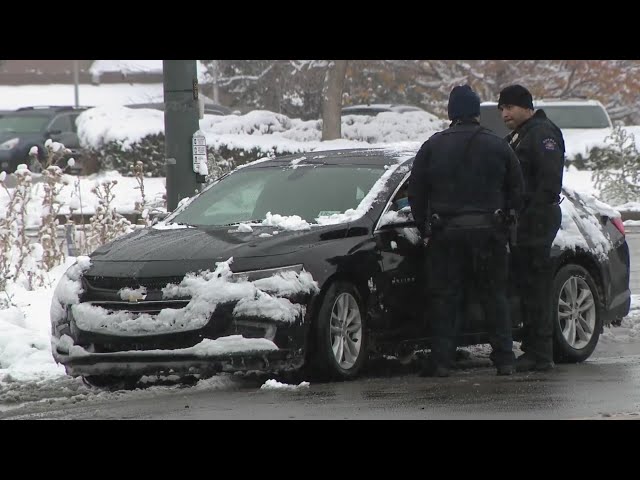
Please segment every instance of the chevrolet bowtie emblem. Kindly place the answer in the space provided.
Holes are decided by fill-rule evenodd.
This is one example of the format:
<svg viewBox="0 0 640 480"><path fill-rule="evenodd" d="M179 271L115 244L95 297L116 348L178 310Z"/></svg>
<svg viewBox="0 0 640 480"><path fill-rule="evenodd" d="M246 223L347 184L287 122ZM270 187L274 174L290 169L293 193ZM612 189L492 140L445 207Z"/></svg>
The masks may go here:
<svg viewBox="0 0 640 480"><path fill-rule="evenodd" d="M129 303L136 303L140 301L145 299L147 295L146 288L142 287L135 290L127 289L123 289L120 293L121 298Z"/></svg>

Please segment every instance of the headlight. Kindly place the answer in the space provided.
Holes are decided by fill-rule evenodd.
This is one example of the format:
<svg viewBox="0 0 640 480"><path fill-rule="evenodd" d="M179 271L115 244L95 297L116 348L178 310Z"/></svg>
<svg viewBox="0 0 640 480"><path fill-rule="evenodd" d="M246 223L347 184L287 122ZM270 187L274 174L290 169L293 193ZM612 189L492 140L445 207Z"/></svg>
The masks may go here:
<svg viewBox="0 0 640 480"><path fill-rule="evenodd" d="M8 140L0 144L0 150L11 150L17 146L19 142L19 138L16 137Z"/></svg>
<svg viewBox="0 0 640 480"><path fill-rule="evenodd" d="M287 272L291 272L300 273L303 269L303 264L298 264L296 265L274 268L240 272L232 274L233 280L238 281L253 281L264 278L267 278L280 273Z"/></svg>

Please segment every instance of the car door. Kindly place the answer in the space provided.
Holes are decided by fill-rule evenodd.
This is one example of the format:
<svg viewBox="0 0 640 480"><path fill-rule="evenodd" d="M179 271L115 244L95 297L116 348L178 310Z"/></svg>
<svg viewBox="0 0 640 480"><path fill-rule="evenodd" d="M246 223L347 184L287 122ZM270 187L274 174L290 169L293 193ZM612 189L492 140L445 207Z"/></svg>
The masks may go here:
<svg viewBox="0 0 640 480"><path fill-rule="evenodd" d="M427 334L424 315L425 284L423 274L425 248L419 232L414 223L408 206L403 206L399 201L406 190L407 182L406 177L385 209L376 226L374 234L381 264L381 271L376 282L379 301L386 321L385 328L386 334L392 338L403 339L419 338Z"/></svg>
<svg viewBox="0 0 640 480"><path fill-rule="evenodd" d="M75 124L72 117L73 113L63 113L55 117L50 124L47 130L51 139L61 143L66 147L73 150L80 148L78 135L75 131Z"/></svg>

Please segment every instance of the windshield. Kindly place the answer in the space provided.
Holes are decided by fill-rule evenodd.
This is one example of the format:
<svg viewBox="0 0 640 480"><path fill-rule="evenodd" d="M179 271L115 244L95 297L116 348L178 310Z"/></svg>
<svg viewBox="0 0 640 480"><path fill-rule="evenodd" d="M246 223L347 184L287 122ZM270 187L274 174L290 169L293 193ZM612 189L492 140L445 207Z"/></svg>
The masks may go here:
<svg viewBox="0 0 640 480"><path fill-rule="evenodd" d="M309 223L316 223L316 217L342 213L349 209L355 209L385 171L382 166L342 165L314 165L295 168L280 166L242 169L226 177L206 190L171 220L171 222L199 226L218 226L250 221L259 222L265 218L267 213L289 216L297 215Z"/></svg>
<svg viewBox="0 0 640 480"><path fill-rule="evenodd" d="M547 106L539 107L545 112L549 119L561 129L580 128L609 128L611 125L606 113L603 108L597 105L567 105L563 106Z"/></svg>
<svg viewBox="0 0 640 480"><path fill-rule="evenodd" d="M49 120L49 117L45 116L23 115L4 115L0 117L0 132L21 133L37 133L43 131Z"/></svg>

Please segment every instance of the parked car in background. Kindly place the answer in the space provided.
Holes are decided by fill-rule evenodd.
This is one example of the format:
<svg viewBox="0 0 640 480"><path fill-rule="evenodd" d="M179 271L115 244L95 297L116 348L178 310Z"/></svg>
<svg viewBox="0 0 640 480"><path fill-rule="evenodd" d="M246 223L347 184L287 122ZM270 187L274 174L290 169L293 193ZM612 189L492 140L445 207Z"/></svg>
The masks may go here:
<svg viewBox="0 0 640 480"><path fill-rule="evenodd" d="M403 199L416 150L390 148L319 151L261 160L236 169L185 202L160 224L133 232L97 249L88 257L80 257L58 283L51 306L53 356L70 375L82 376L93 385L134 384L142 374L183 374L261 370L277 372L307 368L310 374L342 380L359 376L371 355L405 357L429 346L432 329L424 313L424 256L428 253ZM592 199L564 190L562 225L551 251L554 273L550 299L554 317L554 357L561 362L580 362L591 356L604 326L618 321L630 311L629 251L619 213ZM459 336L459 345L487 343L489 326L473 290ZM515 340L519 339L522 325L517 296L510 297Z"/></svg>
<svg viewBox="0 0 640 480"><path fill-rule="evenodd" d="M204 103L204 114L211 115L229 115L235 113L234 111L229 108L222 105L216 104ZM147 103L129 104L124 106L135 109L146 108L154 109L164 111L165 105L163 102L155 102L151 103Z"/></svg>
<svg viewBox="0 0 640 480"><path fill-rule="evenodd" d="M423 109L411 105L393 104L364 104L362 105L355 105L344 107L342 109L342 115L362 115L375 116L383 112L394 112L401 113L417 111L424 111Z"/></svg>
<svg viewBox="0 0 640 480"><path fill-rule="evenodd" d="M79 114L90 107L56 106L30 106L11 111L0 112L0 170L9 173L13 173L19 164L27 164L32 172L37 172L41 171L41 164L28 155L33 146L38 147L39 157L42 163L45 159L44 143L49 139L63 144L72 151L67 157L73 157L78 162L70 170L77 173L81 168L80 149L80 143L77 133L76 120Z"/></svg>
<svg viewBox="0 0 640 480"><path fill-rule="evenodd" d="M603 104L597 100L579 99L541 99L534 102L534 109L543 109L549 118L562 130L583 130L592 131L596 129L609 129L614 126ZM481 107L480 123L503 137L510 133L509 129L505 126L496 102L482 102Z"/></svg>

